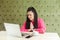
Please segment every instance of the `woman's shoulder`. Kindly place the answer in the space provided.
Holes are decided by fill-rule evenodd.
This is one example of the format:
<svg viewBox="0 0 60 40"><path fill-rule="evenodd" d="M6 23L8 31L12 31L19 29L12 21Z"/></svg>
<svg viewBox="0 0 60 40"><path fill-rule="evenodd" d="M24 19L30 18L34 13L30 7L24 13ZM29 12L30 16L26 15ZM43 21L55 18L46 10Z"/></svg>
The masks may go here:
<svg viewBox="0 0 60 40"><path fill-rule="evenodd" d="M38 24L43 23L44 23L44 22L43 18L38 18Z"/></svg>
<svg viewBox="0 0 60 40"><path fill-rule="evenodd" d="M24 21L23 24L24 26L26 23L26 21Z"/></svg>
<svg viewBox="0 0 60 40"><path fill-rule="evenodd" d="M38 21L42 21L44 19L42 18L38 18Z"/></svg>

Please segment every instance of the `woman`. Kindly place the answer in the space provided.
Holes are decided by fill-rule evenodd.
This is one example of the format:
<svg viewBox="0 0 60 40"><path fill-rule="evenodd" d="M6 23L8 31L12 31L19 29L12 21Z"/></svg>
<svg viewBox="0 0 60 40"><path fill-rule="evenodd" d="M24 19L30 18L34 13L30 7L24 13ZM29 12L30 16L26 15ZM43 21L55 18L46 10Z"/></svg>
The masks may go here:
<svg viewBox="0 0 60 40"><path fill-rule="evenodd" d="M46 29L43 19L39 18L38 17L37 13L35 9L36 8L30 7L29 7L27 11L27 17L26 22L24 22L23 26L21 28L21 32L29 32L33 31L33 30L38 32L42 34L46 31Z"/></svg>

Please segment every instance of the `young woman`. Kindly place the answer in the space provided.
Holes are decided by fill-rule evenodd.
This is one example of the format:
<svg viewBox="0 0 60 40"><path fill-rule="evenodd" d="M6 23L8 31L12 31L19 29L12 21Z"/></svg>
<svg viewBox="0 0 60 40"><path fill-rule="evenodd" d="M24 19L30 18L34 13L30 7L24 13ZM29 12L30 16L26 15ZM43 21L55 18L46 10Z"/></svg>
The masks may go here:
<svg viewBox="0 0 60 40"><path fill-rule="evenodd" d="M38 32L42 34L46 31L46 28L44 22L42 18L38 18L37 12L36 12L35 8L31 7L30 6L27 10L27 18L23 25L22 26L20 31L23 32L29 32L33 31L33 30Z"/></svg>

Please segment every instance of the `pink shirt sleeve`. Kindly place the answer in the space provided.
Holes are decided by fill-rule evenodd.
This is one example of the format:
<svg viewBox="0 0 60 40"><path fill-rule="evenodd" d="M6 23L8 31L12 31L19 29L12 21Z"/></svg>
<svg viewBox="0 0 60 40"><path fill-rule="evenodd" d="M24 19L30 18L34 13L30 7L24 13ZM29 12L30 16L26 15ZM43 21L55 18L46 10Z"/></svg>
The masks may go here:
<svg viewBox="0 0 60 40"><path fill-rule="evenodd" d="M20 30L22 32L27 32L28 30L29 29L25 29L26 23L25 21Z"/></svg>
<svg viewBox="0 0 60 40"><path fill-rule="evenodd" d="M38 29L35 30L42 34L45 33L46 29L43 19L39 18L41 19L38 18Z"/></svg>

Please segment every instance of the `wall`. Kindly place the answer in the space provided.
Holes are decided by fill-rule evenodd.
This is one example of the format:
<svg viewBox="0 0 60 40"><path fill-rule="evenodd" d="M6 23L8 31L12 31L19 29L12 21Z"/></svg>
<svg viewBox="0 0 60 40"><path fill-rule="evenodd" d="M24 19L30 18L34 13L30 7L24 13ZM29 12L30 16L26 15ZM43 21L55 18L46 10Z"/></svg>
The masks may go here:
<svg viewBox="0 0 60 40"><path fill-rule="evenodd" d="M60 36L60 17L59 19L60 15L60 0L0 0L0 31L3 30L5 30L3 23L6 22L13 23L17 23L21 25L22 25L26 18L26 11L28 7L33 6L36 10L38 14L38 16L44 19L46 26L47 29L46 32L57 32Z"/></svg>

